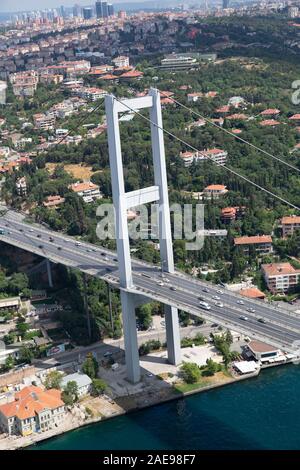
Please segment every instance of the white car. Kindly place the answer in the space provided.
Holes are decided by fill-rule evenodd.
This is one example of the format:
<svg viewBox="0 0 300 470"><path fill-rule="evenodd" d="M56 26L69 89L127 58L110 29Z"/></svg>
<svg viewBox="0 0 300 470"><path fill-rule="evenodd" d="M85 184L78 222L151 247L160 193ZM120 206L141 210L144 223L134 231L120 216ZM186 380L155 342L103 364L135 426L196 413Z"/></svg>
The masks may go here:
<svg viewBox="0 0 300 470"><path fill-rule="evenodd" d="M206 302L200 301L199 304L200 308L207 310L210 310L211 308L211 306Z"/></svg>
<svg viewBox="0 0 300 470"><path fill-rule="evenodd" d="M244 305L244 301L243 300L239 300L238 299L237 304Z"/></svg>
<svg viewBox="0 0 300 470"><path fill-rule="evenodd" d="M215 306L222 308L224 307L224 304L221 302L217 302L216 301Z"/></svg>
<svg viewBox="0 0 300 470"><path fill-rule="evenodd" d="M244 316L242 316L238 317L242 320L247 321L248 319L248 317Z"/></svg>
<svg viewBox="0 0 300 470"><path fill-rule="evenodd" d="M156 283L160 286L164 286L164 283L161 281L160 281Z"/></svg>
<svg viewBox="0 0 300 470"><path fill-rule="evenodd" d="M247 311L251 313L255 313L255 309L251 308L248 308Z"/></svg>
<svg viewBox="0 0 300 470"><path fill-rule="evenodd" d="M212 299L218 300L219 302L220 298L220 297L216 295L212 297L214 298Z"/></svg>

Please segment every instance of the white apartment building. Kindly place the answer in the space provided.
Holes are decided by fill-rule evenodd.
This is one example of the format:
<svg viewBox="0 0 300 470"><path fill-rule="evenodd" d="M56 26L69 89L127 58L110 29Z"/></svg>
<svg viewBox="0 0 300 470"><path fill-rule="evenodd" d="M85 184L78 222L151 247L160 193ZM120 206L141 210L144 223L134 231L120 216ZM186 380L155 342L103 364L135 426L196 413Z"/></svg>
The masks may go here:
<svg viewBox="0 0 300 470"><path fill-rule="evenodd" d="M95 201L93 200L101 199L102 197L99 186L90 181L88 182L84 182L82 183L78 182L71 185L70 188L73 191L83 198L84 202L89 203Z"/></svg>
<svg viewBox="0 0 300 470"><path fill-rule="evenodd" d="M16 191L19 196L27 196L27 185L26 178L24 177L22 177L18 179L15 184L16 186Z"/></svg>
<svg viewBox="0 0 300 470"><path fill-rule="evenodd" d="M300 281L300 270L295 268L288 262L281 263L263 264L261 268L267 285L269 290L274 294L279 293L283 294L287 292L291 289L295 288Z"/></svg>
<svg viewBox="0 0 300 470"><path fill-rule="evenodd" d="M116 68L122 68L129 67L130 63L129 62L129 57L127 56L119 56L112 60L112 61Z"/></svg>

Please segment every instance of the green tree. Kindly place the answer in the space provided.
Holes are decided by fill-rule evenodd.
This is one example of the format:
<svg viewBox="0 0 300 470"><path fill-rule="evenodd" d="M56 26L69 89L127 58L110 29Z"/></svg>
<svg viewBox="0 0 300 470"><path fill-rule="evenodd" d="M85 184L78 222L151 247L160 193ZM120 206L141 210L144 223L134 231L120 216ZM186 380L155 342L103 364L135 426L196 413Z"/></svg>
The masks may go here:
<svg viewBox="0 0 300 470"><path fill-rule="evenodd" d="M84 362L82 366L82 371L92 379L92 380L96 378L98 373L99 367L98 363L94 357L92 353L88 353Z"/></svg>
<svg viewBox="0 0 300 470"><path fill-rule="evenodd" d="M185 362L181 367L181 370L182 376L185 382L189 384L195 383L199 381L201 374L200 370L197 364L195 363L189 363Z"/></svg>
<svg viewBox="0 0 300 470"><path fill-rule="evenodd" d="M61 384L63 375L61 372L57 371L50 371L45 380L44 384L47 389L61 389Z"/></svg>
<svg viewBox="0 0 300 470"><path fill-rule="evenodd" d="M106 391L107 387L107 385L105 381L101 379L93 379L92 384L92 393L94 396L98 396L102 394Z"/></svg>

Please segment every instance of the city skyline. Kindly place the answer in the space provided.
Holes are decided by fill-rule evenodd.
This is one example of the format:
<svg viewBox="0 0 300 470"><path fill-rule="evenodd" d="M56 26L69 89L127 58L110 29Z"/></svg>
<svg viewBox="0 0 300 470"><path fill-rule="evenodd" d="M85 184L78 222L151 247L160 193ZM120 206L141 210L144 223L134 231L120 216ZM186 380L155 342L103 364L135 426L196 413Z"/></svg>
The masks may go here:
<svg viewBox="0 0 300 470"><path fill-rule="evenodd" d="M87 0L82 0L78 1L72 0L64 0L60 2L57 0L43 0L42 2L38 0L28 0L26 3L26 8L24 8L24 2L21 0L5 0L1 2L0 9L0 13L13 12L24 11L37 10L41 10L49 8L58 8L62 5L66 7L72 7L76 3L80 4L80 6L94 6L95 1ZM117 3L126 3L128 0L118 0ZM130 0L130 3L138 3L140 0Z"/></svg>

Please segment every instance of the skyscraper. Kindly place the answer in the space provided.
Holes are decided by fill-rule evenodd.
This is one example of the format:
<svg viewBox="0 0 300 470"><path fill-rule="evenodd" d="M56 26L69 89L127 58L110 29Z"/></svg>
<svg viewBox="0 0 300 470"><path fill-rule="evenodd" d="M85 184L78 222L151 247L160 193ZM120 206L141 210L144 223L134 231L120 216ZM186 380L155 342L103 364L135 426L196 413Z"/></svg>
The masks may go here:
<svg viewBox="0 0 300 470"><path fill-rule="evenodd" d="M92 8L83 8L83 18L86 20L88 20L92 18L93 16L93 12Z"/></svg>
<svg viewBox="0 0 300 470"><path fill-rule="evenodd" d="M81 14L81 9L80 5L76 4L73 7L73 16L75 17L79 17Z"/></svg>
<svg viewBox="0 0 300 470"><path fill-rule="evenodd" d="M96 17L99 18L103 18L103 5L102 7L103 2L101 1L96 1L95 7L96 11Z"/></svg>
<svg viewBox="0 0 300 470"><path fill-rule="evenodd" d="M223 9L225 9L229 8L229 4L230 0L223 0Z"/></svg>
<svg viewBox="0 0 300 470"><path fill-rule="evenodd" d="M109 2L108 7L108 16L113 16L114 14L114 8L113 4L110 4Z"/></svg>
<svg viewBox="0 0 300 470"><path fill-rule="evenodd" d="M107 2L102 2L103 18L107 18L108 16L108 6Z"/></svg>

